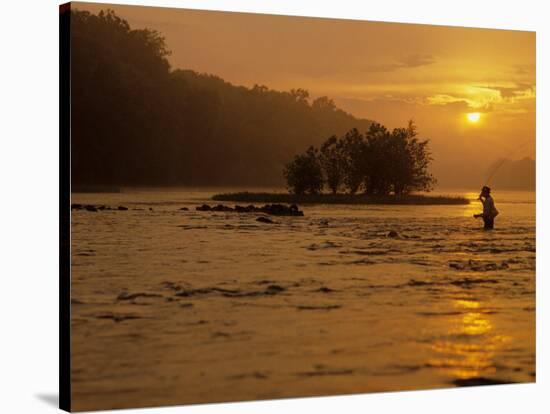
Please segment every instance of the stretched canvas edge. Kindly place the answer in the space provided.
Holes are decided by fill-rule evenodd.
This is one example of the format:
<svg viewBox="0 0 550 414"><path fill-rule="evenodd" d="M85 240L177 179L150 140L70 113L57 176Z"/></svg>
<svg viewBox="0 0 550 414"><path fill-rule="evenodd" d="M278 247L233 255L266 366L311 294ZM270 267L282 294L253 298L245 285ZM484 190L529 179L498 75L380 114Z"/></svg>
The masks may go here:
<svg viewBox="0 0 550 414"><path fill-rule="evenodd" d="M71 3L66 3L59 6L59 155L59 409L71 412L71 377L70 373L71 365L70 315L71 267L70 242L70 190L71 186L70 169L70 131L71 127L70 96L70 49L71 45L70 24Z"/></svg>

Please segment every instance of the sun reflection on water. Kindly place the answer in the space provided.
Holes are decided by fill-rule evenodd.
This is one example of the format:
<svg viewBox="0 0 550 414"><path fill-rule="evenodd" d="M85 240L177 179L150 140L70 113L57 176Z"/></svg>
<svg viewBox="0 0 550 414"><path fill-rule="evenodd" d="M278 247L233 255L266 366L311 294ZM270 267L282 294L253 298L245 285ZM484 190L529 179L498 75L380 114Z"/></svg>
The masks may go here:
<svg viewBox="0 0 550 414"><path fill-rule="evenodd" d="M478 200L479 193L471 192L463 194L465 195L463 196L469 200L470 200L470 203L464 206L463 215L465 217L472 217L473 215L481 212L481 205Z"/></svg>
<svg viewBox="0 0 550 414"><path fill-rule="evenodd" d="M470 312L465 314L463 318L463 322L462 333L469 335L481 335L489 332L492 328L491 322L480 313Z"/></svg>
<svg viewBox="0 0 550 414"><path fill-rule="evenodd" d="M480 301L470 300L454 300L453 306L466 312L451 321L451 327L446 338L435 342L432 346L432 350L436 352L439 356L429 361L429 365L440 369L458 379L463 379L482 376L495 372L494 359L496 353L510 338L495 333L493 325L490 320L488 314L481 311L482 307Z"/></svg>

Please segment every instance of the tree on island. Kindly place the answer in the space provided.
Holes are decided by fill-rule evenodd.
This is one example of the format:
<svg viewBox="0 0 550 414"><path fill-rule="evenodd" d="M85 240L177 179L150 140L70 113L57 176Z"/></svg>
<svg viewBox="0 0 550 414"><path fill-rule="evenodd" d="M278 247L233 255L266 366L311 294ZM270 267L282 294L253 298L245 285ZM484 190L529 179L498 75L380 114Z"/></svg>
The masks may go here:
<svg viewBox="0 0 550 414"><path fill-rule="evenodd" d="M365 149L366 149L363 136L360 133L358 129L354 128L347 132L340 140L342 148L342 162L344 166L344 184L349 194L355 194L359 189L364 178L365 164Z"/></svg>
<svg viewBox="0 0 550 414"><path fill-rule="evenodd" d="M320 150L310 147L305 154L296 156L285 168L284 173L290 191L297 194L303 194L307 192L314 194L321 192L325 184L334 195L343 187L350 194L354 194L361 190L367 195L403 195L415 191L431 191L437 180L427 171L432 160L428 146L429 140L419 140L415 124L411 120L406 128L397 128L392 131L380 124L372 124L364 136L356 129L352 129L340 138L332 135L323 143Z"/></svg>
<svg viewBox="0 0 550 414"><path fill-rule="evenodd" d="M334 134L322 144L319 154L319 160L327 185L334 195L336 194L340 188L344 180L345 166L343 160L343 148L342 144Z"/></svg>
<svg viewBox="0 0 550 414"><path fill-rule="evenodd" d="M319 151L313 147L309 147L305 153L295 156L293 161L285 166L284 173L289 189L296 194L319 194L322 190L324 184L323 171L319 157Z"/></svg>

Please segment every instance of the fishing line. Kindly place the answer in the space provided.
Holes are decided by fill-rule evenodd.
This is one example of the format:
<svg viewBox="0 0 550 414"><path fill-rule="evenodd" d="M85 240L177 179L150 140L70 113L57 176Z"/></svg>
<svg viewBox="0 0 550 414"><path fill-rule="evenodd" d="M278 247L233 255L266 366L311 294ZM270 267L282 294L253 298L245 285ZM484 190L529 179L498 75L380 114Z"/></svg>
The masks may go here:
<svg viewBox="0 0 550 414"><path fill-rule="evenodd" d="M493 168L488 177L485 181L484 186L488 185L493 177L506 161L509 161L509 158L517 152L527 146L530 142L530 140L526 140L525 142L508 153L501 159L497 163Z"/></svg>

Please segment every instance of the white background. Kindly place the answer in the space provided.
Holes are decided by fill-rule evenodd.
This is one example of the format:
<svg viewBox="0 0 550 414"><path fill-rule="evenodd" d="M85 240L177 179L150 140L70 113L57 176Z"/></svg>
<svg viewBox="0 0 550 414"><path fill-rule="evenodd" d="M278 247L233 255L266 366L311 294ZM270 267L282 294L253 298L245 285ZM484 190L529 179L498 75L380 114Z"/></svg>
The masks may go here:
<svg viewBox="0 0 550 414"><path fill-rule="evenodd" d="M27 1L8 0L0 3L0 184L0 323L0 413L36 413L56 411L58 369L58 2L49 0ZM463 0L454 1L432 0L323 1L289 0L186 0L174 1L135 0L123 3L314 16L530 30L537 30L537 225L537 384L362 395L346 397L332 397L124 411L128 413L274 413L287 412L404 413L541 413L550 410L548 369L549 337L547 272L550 268L549 251L549 193L546 189L546 179L550 178L550 146L548 142L550 18L545 1Z"/></svg>

